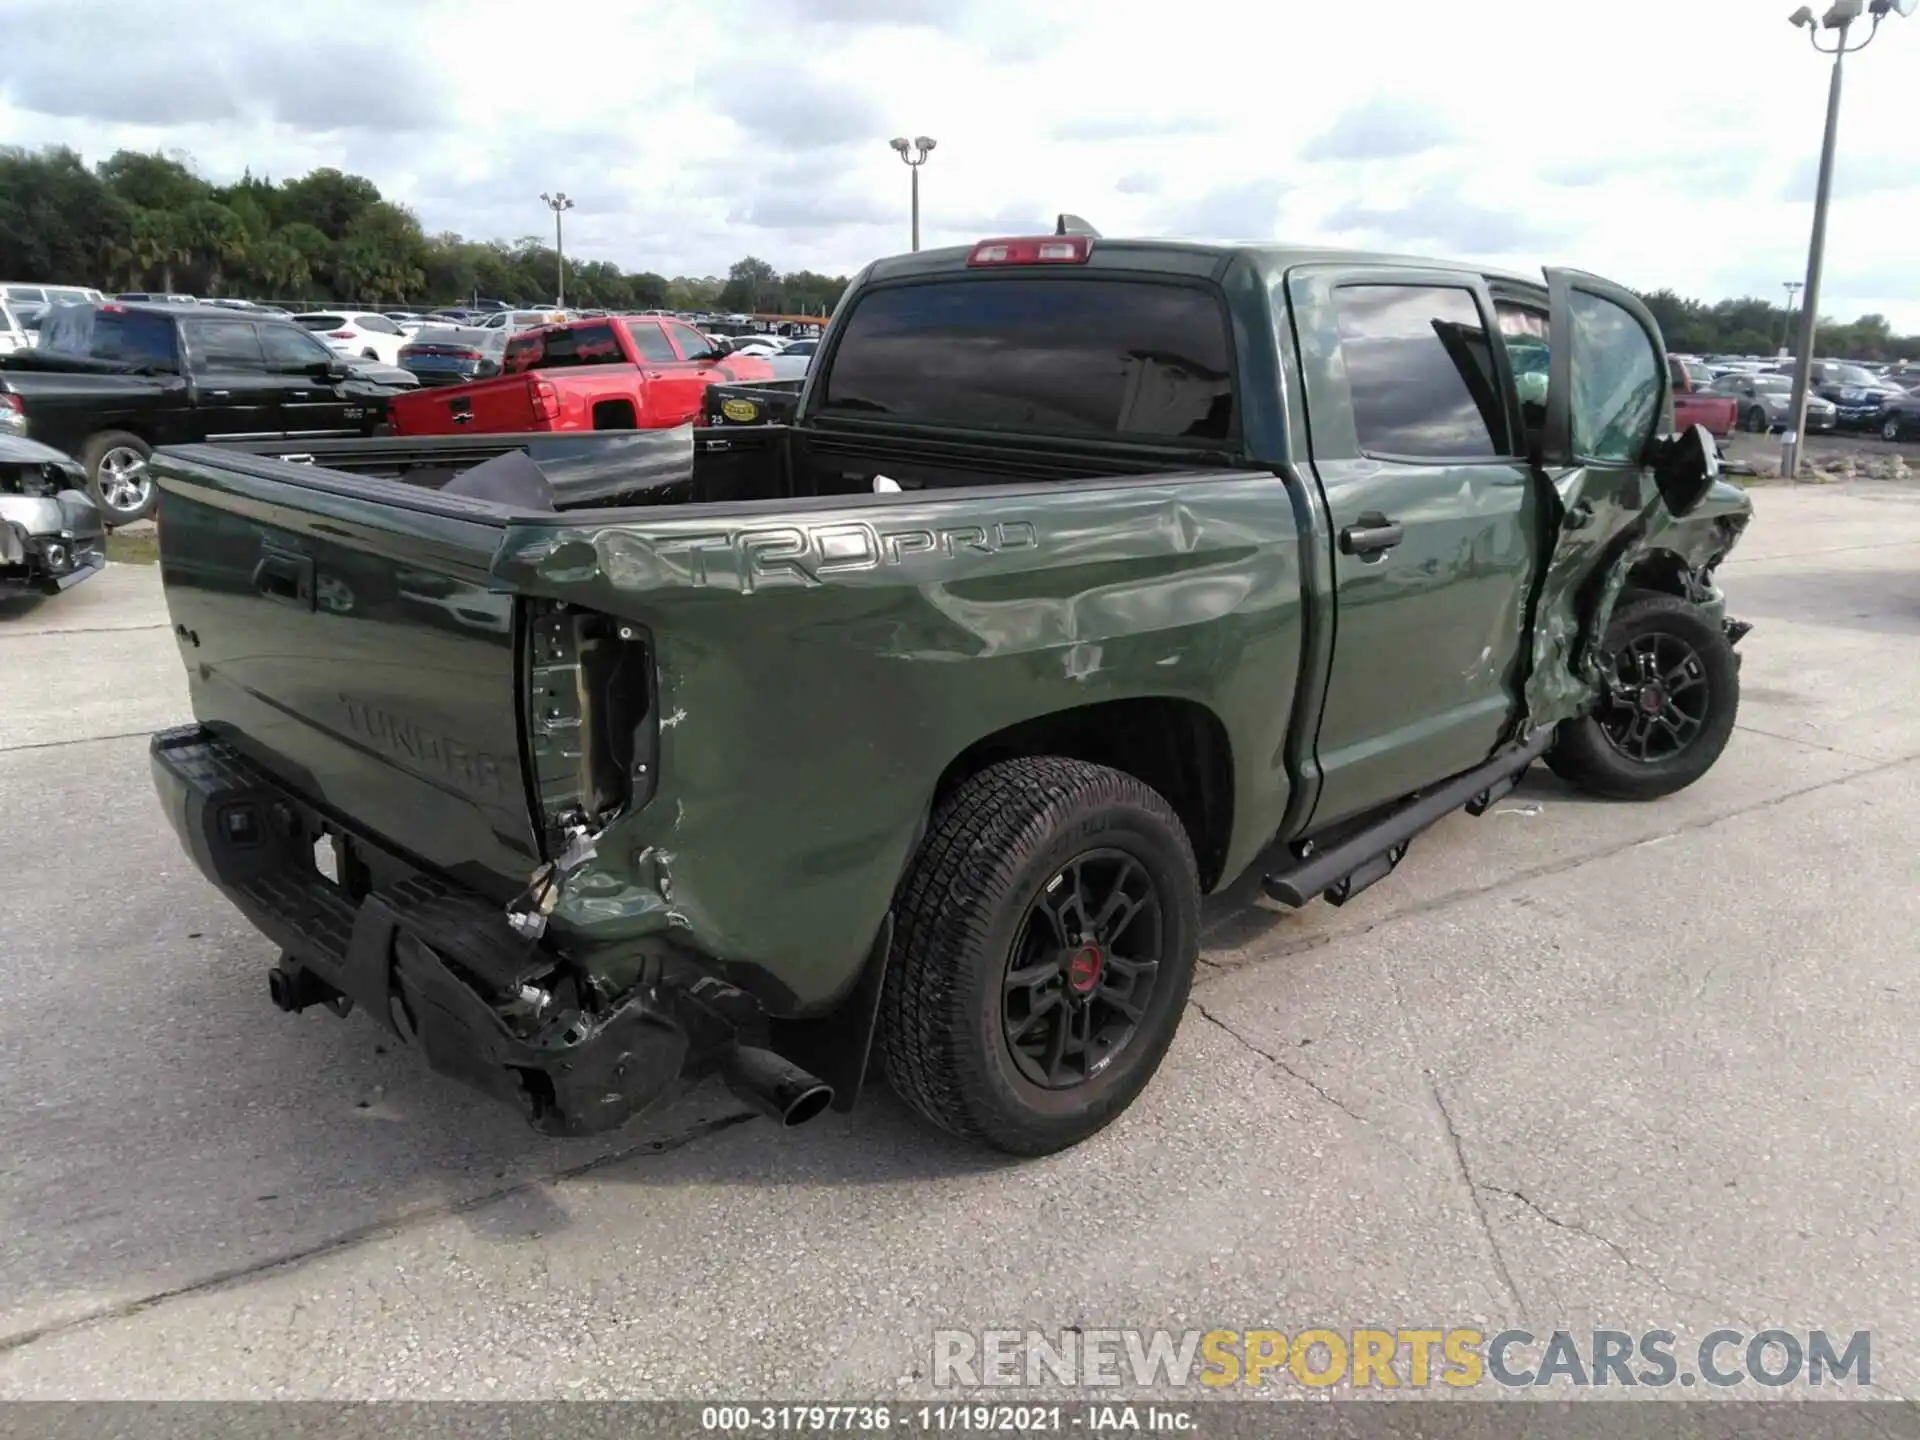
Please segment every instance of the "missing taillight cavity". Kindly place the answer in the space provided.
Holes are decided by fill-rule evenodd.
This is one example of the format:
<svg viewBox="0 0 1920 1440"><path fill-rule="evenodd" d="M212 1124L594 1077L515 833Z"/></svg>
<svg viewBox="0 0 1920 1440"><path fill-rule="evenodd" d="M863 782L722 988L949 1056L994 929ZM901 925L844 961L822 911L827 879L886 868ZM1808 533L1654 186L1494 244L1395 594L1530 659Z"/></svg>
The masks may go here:
<svg viewBox="0 0 1920 1440"><path fill-rule="evenodd" d="M568 824L582 817L595 830L620 812L648 803L656 787L658 731L651 646L646 632L628 622L583 609L542 603L529 609L525 658L528 750L549 853L556 853Z"/></svg>
<svg viewBox="0 0 1920 1440"><path fill-rule="evenodd" d="M1012 265L1085 263L1090 257L1093 237L1082 235L999 238L978 242L969 255L967 264L972 267Z"/></svg>

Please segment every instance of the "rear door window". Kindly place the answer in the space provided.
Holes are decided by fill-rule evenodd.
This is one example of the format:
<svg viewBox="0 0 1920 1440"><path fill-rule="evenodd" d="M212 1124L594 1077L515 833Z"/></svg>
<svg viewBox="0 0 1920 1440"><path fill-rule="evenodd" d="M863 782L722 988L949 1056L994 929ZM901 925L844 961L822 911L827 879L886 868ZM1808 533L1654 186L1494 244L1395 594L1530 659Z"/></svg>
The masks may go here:
<svg viewBox="0 0 1920 1440"><path fill-rule="evenodd" d="M1223 303L1208 290L1159 282L1087 277L1012 275L947 279L869 291L849 314L824 382L824 412L1009 431L1205 442L1225 441L1236 433L1232 351Z"/></svg>
<svg viewBox="0 0 1920 1440"><path fill-rule="evenodd" d="M1335 307L1361 451L1369 456L1455 460L1499 457L1509 448L1499 438L1506 430L1503 405L1494 374L1485 323L1471 290L1436 286L1368 284L1339 287L1335 292Z"/></svg>

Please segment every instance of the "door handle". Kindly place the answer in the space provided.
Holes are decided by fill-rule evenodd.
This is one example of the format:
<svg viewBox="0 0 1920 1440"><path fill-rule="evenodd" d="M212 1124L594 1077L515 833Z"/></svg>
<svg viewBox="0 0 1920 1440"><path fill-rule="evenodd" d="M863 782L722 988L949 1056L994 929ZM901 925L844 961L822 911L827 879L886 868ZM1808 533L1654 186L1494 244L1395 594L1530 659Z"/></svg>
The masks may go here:
<svg viewBox="0 0 1920 1440"><path fill-rule="evenodd" d="M1376 512L1369 512L1360 516L1357 522L1342 529L1339 534L1340 549L1344 553L1365 559L1378 556L1400 544L1404 538L1404 526Z"/></svg>
<svg viewBox="0 0 1920 1440"><path fill-rule="evenodd" d="M222 389L210 390L206 392L209 398L228 398L230 395L230 391Z"/></svg>
<svg viewBox="0 0 1920 1440"><path fill-rule="evenodd" d="M253 579L256 590L267 599L309 611L314 609L314 565L311 557L278 551L264 551L254 570Z"/></svg>

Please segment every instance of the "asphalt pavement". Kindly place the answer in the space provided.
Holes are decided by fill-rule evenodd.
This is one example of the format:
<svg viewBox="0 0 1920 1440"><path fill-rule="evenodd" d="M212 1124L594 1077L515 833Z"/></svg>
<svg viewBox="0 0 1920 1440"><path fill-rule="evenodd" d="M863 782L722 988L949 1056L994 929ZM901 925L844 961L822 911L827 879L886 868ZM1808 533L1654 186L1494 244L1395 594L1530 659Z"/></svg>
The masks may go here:
<svg viewBox="0 0 1920 1440"><path fill-rule="evenodd" d="M280 1015L266 1000L269 947L194 873L151 800L145 732L189 717L155 571L123 565L61 599L0 612L0 1076L0 1398L933 1396L932 1332L950 1328L1431 1326L1872 1331L1875 1391L1920 1395L1919 1051L1910 1042L1920 998L1920 486L1756 487L1757 520L1725 575L1734 613L1749 620L1740 729L1717 770L1684 795L1642 807L1588 802L1538 774L1481 819L1455 817L1415 844L1399 873L1342 909L1248 910L1212 930L1192 1007L1164 1069L1132 1113L1086 1146L1039 1162L1009 1163L931 1133L881 1088L856 1112L783 1133L705 1088L631 1130L595 1141L554 1142L390 1048L364 1019Z"/></svg>

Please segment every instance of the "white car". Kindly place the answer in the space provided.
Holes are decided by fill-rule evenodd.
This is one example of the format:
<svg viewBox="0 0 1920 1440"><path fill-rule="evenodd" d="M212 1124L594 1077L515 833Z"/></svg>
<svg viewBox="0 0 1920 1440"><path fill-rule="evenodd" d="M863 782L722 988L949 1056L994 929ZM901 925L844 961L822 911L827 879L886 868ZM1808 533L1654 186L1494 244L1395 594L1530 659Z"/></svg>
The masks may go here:
<svg viewBox="0 0 1920 1440"><path fill-rule="evenodd" d="M37 344L38 332L34 324L44 307L28 303L0 300L0 355L33 348Z"/></svg>
<svg viewBox="0 0 1920 1440"><path fill-rule="evenodd" d="M64 285L47 285L12 282L0 282L0 299L17 304L42 307L52 304L67 304L104 303L105 297L101 291L87 287Z"/></svg>
<svg viewBox="0 0 1920 1440"><path fill-rule="evenodd" d="M388 365L398 365L400 349L406 340L399 326L380 313L337 311L298 313L293 319L341 354L379 361Z"/></svg>
<svg viewBox="0 0 1920 1440"><path fill-rule="evenodd" d="M803 378L807 374L820 341L814 338L793 340L784 350L769 357L769 363L776 379L790 379Z"/></svg>
<svg viewBox="0 0 1920 1440"><path fill-rule="evenodd" d="M492 330L504 330L508 335L516 334L523 330L562 323L572 318L572 312L557 308L549 310L519 310L495 312L484 319L473 323L469 328Z"/></svg>

